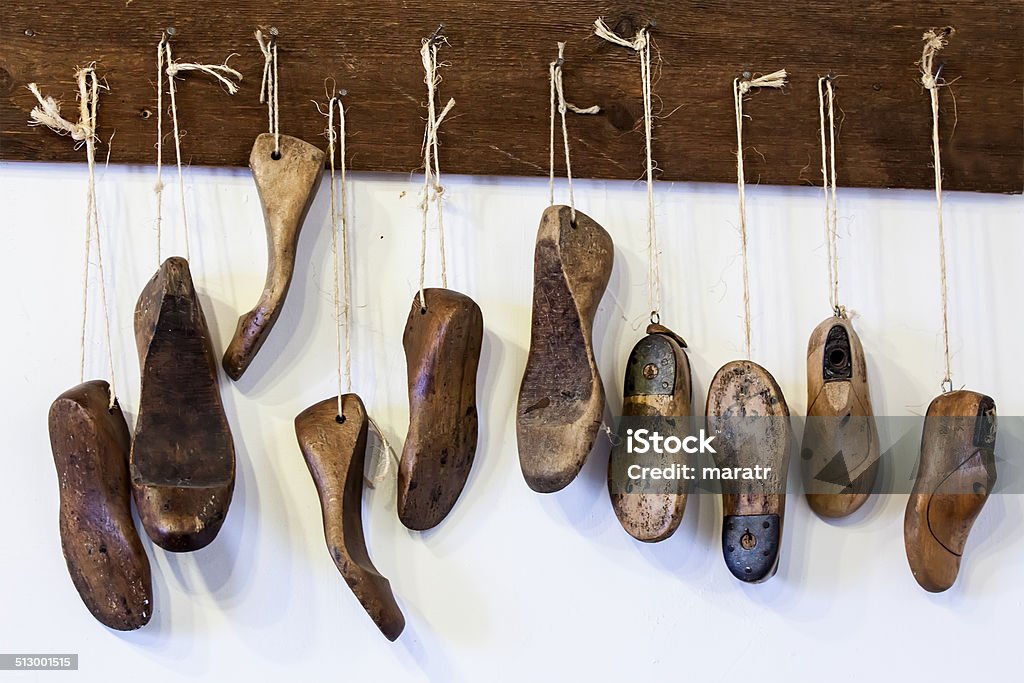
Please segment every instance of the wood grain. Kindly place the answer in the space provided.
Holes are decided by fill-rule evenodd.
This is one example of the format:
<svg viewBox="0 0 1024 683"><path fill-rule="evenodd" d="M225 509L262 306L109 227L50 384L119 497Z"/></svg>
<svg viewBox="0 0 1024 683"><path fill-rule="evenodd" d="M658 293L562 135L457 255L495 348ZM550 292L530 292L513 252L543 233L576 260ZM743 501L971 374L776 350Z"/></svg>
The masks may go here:
<svg viewBox="0 0 1024 683"><path fill-rule="evenodd" d="M866 359L860 339L849 318L832 316L823 321L812 331L807 350L808 412L801 448L801 465L807 500L811 508L822 517L839 518L852 514L866 502L874 486L879 467L879 439L870 398Z"/></svg>
<svg viewBox="0 0 1024 683"><path fill-rule="evenodd" d="M747 482L723 483L723 551L727 566L736 578L746 582L757 583L767 580L775 574L780 556L786 497L785 493L790 449L789 409L781 389L771 374L761 366L748 360L731 361L719 369L709 386L706 410L707 432L716 437L715 463L720 468L745 467L772 467L770 476Z"/></svg>
<svg viewBox="0 0 1024 683"><path fill-rule="evenodd" d="M201 11L185 0L85 3L81 0L0 3L0 159L80 162L81 154L48 132L25 125L34 100L24 86L35 80L46 90L72 101L74 67L95 60L111 89L101 100L99 135L106 141L116 128L112 163L153 164L155 136L155 46L164 27L175 26L174 52L183 59L218 62L234 51L231 63L246 75L239 93L232 98L207 78L187 76L178 91L187 162L194 165L245 166L253 138L266 129L266 110L258 101L262 58L252 33L257 26L279 28L282 132L315 141L325 125L309 100L325 100L325 77L347 90L351 170L409 172L420 166L425 93L418 51L421 39L443 22L450 46L443 49L441 96L458 102L441 133L443 168L450 173L544 175L548 157L548 64L556 56L556 41L568 41L565 85L568 98L581 106L601 105L602 114L570 119L574 172L580 177L639 179L644 169L641 92L636 54L592 36L591 25L599 15L620 35L629 36L652 20L660 69L655 87L657 114L653 151L664 180L735 182L735 134L731 82L744 71L766 72L785 67L792 74L785 92L756 93L745 131L748 182L787 185L819 184L817 77L833 72L842 120L837 158L839 183L849 186L931 188L930 100L918 82L922 32L951 24L958 30L938 59L952 87L941 91L943 160L946 189L1020 193L1024 184L1024 109L1021 99L1023 1L944 0L780 2L618 1L555 0L527 5L493 0L425 0L416 3L253 0L204 2Z"/></svg>
<svg viewBox="0 0 1024 683"><path fill-rule="evenodd" d="M345 394L342 398L343 421L339 416L337 397L326 399L309 407L295 418L295 430L300 447L315 484L321 504L325 536L329 552L340 573L369 616L388 639L394 642L404 629L405 619L394 597L389 581L377 571L369 555L364 536L362 516L363 480L368 428L368 418L362 400L356 394Z"/></svg>
<svg viewBox="0 0 1024 683"><path fill-rule="evenodd" d="M690 367L683 339L661 324L650 324L647 329L647 335L635 345L628 358L624 384L623 417L641 418L633 424L657 432L663 437L675 436L681 439L689 435L692 415L692 384ZM614 445L609 458L609 491L614 511L621 525L632 537L644 542L659 542L671 536L681 523L687 500L688 481L682 480L675 482L677 490L670 492L626 492L620 485L624 479L622 475L637 458L629 452L625 440L620 438ZM660 468L675 463L693 466L693 459L683 452L677 455L666 454L657 463L646 463Z"/></svg>
<svg viewBox="0 0 1024 683"><path fill-rule="evenodd" d="M140 363L141 387L136 428L131 448L130 465L134 498L142 524L153 542L169 551L182 552L193 551L208 545L217 535L226 516L235 484L235 456L233 440L220 395L217 365L207 324L185 258L173 257L166 260L143 289L135 309L135 334Z"/></svg>
<svg viewBox="0 0 1024 683"><path fill-rule="evenodd" d="M276 322L284 303L294 272L297 243L306 214L315 195L323 170L325 153L316 146L291 136L280 136L280 155L275 157L275 140L273 135L265 133L258 136L253 146L249 162L264 214L268 248L267 274L264 289L255 307L240 317L234 335L226 348L222 363L228 376L237 381L252 362Z"/></svg>
<svg viewBox="0 0 1024 683"><path fill-rule="evenodd" d="M59 525L62 549L70 576L83 601L94 617L109 628L125 631L137 629L148 623L154 610L150 565L131 515L131 490L128 465L130 435L127 423L119 405L109 408L108 382L96 380L80 384L61 394L49 410L49 435L60 488L60 508Z"/></svg>
<svg viewBox="0 0 1024 683"><path fill-rule="evenodd" d="M397 499L398 516L404 525L412 530L427 530L439 524L453 508L467 481L476 452L479 422L476 398L476 380L483 333L482 313L478 305L468 296L448 289L429 288L424 291L425 307L417 292L413 300L403 338L407 367L410 422L399 465Z"/></svg>
<svg viewBox="0 0 1024 683"><path fill-rule="evenodd" d="M530 347L518 396L516 414L516 436L520 463L524 478L531 489L543 493L555 492L567 486L579 473L591 450L601 424L605 403L605 393L595 358L592 337L594 318L612 271L614 249L611 237L597 222L578 210L573 225L570 206L554 205L543 211L535 245L534 280Z"/></svg>
<svg viewBox="0 0 1024 683"><path fill-rule="evenodd" d="M958 575L964 550L971 528L991 494L996 481L995 455L996 427L996 407L992 398L973 391L961 390L942 394L932 401L926 414L917 477L906 508L904 530L906 552L913 575L921 587L930 592L941 592L951 588Z"/></svg>

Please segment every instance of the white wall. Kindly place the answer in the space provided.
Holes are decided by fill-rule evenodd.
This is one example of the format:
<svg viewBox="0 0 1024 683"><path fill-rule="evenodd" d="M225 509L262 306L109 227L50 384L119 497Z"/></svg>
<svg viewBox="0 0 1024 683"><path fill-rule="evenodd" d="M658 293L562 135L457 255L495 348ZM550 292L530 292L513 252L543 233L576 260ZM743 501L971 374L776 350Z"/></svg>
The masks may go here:
<svg viewBox="0 0 1024 683"><path fill-rule="evenodd" d="M154 569L155 615L150 625L130 635L107 631L82 606L64 567L57 530L58 491L45 425L50 401L78 381L78 327L85 172L81 166L0 165L2 288L8 298L3 336L5 442L0 515L6 522L0 577L0 650L82 654L78 680L267 680L284 675L350 680L605 680L654 674L703 680L734 676L858 679L879 671L883 680L939 680L1017 668L1022 586L1024 501L1020 495L993 496L972 533L960 579L950 592L933 597L916 586L903 555L902 522L906 495L880 497L850 520L831 524L814 517L801 497L790 497L782 562L777 577L759 587L738 584L722 564L719 500L693 496L681 529L669 541L648 547L622 532L607 501L605 447L593 455L578 480L559 495L530 493L518 469L513 413L529 338L534 235L548 192L543 180L448 177L449 283L481 304L486 330L479 384L481 423L478 457L466 490L449 518L432 533L409 533L396 519L393 481L365 496L368 540L377 567L391 580L409 625L395 645L382 638L346 588L326 552L315 491L295 441L292 422L299 410L335 392L327 186L322 186L301 239L297 278L281 320L241 383L222 382L238 452L238 486L227 522L213 546L191 555L170 555L146 542ZM934 200L928 192L842 190L842 289L869 356L873 397L879 415L919 415L938 391L942 370ZM994 395L1001 415L1022 415L1019 302L1024 244L1021 198L958 194L946 196L955 382ZM401 334L418 276L418 178L354 176L354 386L389 437L400 447L408 416ZM716 368L741 354L741 281L734 187L666 183L656 188L665 288L664 322L688 339L699 404ZM754 358L774 373L796 415L805 409L804 352L809 331L828 314L820 193L816 189L750 188ZM193 271L219 352L263 285L265 250L260 206L248 172L194 169L185 176L193 239ZM641 183L578 182L578 206L608 228L616 243L616 264L597 321L597 351L613 412L621 405L621 373L646 314L644 190ZM134 299L156 266L151 168L111 168L101 173L99 194L114 294L116 370L121 403L132 420L138 406L138 371L131 328ZM175 184L166 194L165 234L182 241ZM90 332L91 376L103 374L101 335Z"/></svg>

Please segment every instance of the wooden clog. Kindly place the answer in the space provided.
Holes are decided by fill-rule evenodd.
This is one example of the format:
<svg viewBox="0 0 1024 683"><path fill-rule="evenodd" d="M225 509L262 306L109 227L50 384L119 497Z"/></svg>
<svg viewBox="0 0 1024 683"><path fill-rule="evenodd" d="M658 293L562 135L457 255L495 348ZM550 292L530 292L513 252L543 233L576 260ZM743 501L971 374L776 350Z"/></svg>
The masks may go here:
<svg viewBox="0 0 1024 683"><path fill-rule="evenodd" d="M688 435L692 409L692 390L690 366L685 351L685 341L663 326L652 323L647 329L647 335L635 345L628 359L624 380L623 424L633 424L632 418L640 418L637 422L665 437L673 435L681 439ZM612 450L609 462L609 488L613 508L620 523L629 534L640 541L653 542L664 540L673 534L682 520L687 498L687 482L678 480L663 488L674 491L631 492L626 489L628 467L637 459L627 451L625 439L620 439ZM668 455L654 466L664 466L684 457Z"/></svg>
<svg viewBox="0 0 1024 683"><path fill-rule="evenodd" d="M399 517L405 526L415 531L435 527L452 509L467 480L477 447L478 419L476 400L476 376L482 341L483 325L481 310L472 299L455 291L437 288L425 290L425 307L417 294L413 301L403 339L407 365L410 414L410 423L399 466L397 500Z"/></svg>
<svg viewBox="0 0 1024 683"><path fill-rule="evenodd" d="M710 383L706 409L708 433L715 437L716 464L720 469L737 468L771 467L770 476L751 481L723 483L723 550L727 566L735 577L745 582L756 583L767 580L776 572L780 554L785 507L785 491L790 449L789 410L781 389L767 370L752 361L733 361L722 367Z"/></svg>
<svg viewBox="0 0 1024 683"><path fill-rule="evenodd" d="M235 451L220 395L216 361L204 314L194 288L187 261L177 256L166 260L141 293L135 311L135 334L139 354L142 385L135 433L131 448L130 470L134 497L142 524L153 542L169 551L193 551L208 545L217 534L227 513L235 482Z"/></svg>
<svg viewBox="0 0 1024 683"><path fill-rule="evenodd" d="M405 619L395 600L389 581L378 572L368 554L364 537L362 518L363 475L367 441L368 419L362 402L356 394L345 394L342 398L343 418L339 417L337 396L324 400L308 408L295 418L295 430L300 447L317 489L321 504L327 547L340 573L372 620L389 640L394 641L404 629Z"/></svg>
<svg viewBox="0 0 1024 683"><path fill-rule="evenodd" d="M915 579L928 592L942 592L951 587L957 578L965 545L972 526L985 504L996 482L995 449L997 420L995 403L992 398L973 391L960 390L942 394L932 401L926 414L916 481L906 508L904 528L906 554Z"/></svg>
<svg viewBox="0 0 1024 683"><path fill-rule="evenodd" d="M825 320L815 328L809 340L807 358L808 398L807 420L801 450L802 470L807 499L812 509L822 517L837 518L847 516L862 506L871 494L879 467L879 441L870 398L865 355L860 340L848 318L835 316Z"/></svg>
<svg viewBox="0 0 1024 683"><path fill-rule="evenodd" d="M545 210L538 230L535 253L533 305L530 348L518 398L516 418L516 430L521 469L529 488L544 493L561 490L576 477L591 450L602 421L606 398L593 351L592 332L595 314L610 277L613 263L613 243L607 232L591 218L578 211L573 224L570 206L552 206Z"/></svg>
<svg viewBox="0 0 1024 683"><path fill-rule="evenodd" d="M67 390L55 400L49 411L49 435L60 488L60 533L63 552L70 576L84 603L97 620L110 628L125 631L137 629L149 622L153 609L153 595L149 562L131 516L131 490L128 471L129 429L118 403L109 408L109 384L104 381L89 381Z"/></svg>
<svg viewBox="0 0 1024 683"><path fill-rule="evenodd" d="M293 277L298 239L303 222L316 192L324 165L325 153L318 148L300 139L285 135L280 135L280 156L275 155L275 136L265 132L257 137L250 156L250 164L265 218L268 247L268 266L264 290L255 307L239 319L236 331L225 352L222 363L227 375L237 381L253 360L279 316Z"/></svg>

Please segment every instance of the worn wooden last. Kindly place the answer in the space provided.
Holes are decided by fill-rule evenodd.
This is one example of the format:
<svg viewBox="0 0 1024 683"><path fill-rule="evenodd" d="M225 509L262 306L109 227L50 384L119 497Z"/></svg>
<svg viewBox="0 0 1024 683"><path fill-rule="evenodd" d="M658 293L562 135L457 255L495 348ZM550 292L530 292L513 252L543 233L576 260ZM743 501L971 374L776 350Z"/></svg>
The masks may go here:
<svg viewBox="0 0 1024 683"><path fill-rule="evenodd" d="M83 601L94 617L109 628L125 631L137 629L148 623L154 610L150 566L131 515L131 490L128 468L130 437L128 426L119 405L109 406L110 387L106 381L88 381L64 392L52 404L49 413L49 435L60 488L59 526L63 552L70 576Z"/></svg>
<svg viewBox="0 0 1024 683"><path fill-rule="evenodd" d="M788 406L780 388L770 373L758 364L745 360L729 362L718 371L710 384L706 409L708 433L715 436L715 461L718 468L755 467L771 468L771 475L753 481L723 485L723 550L726 564L735 577L745 582L756 583L770 579L777 570L780 555L785 508L785 491L791 443Z"/></svg>
<svg viewBox="0 0 1024 683"><path fill-rule="evenodd" d="M403 338L407 364L410 422L399 466L397 500L399 518L406 527L415 530L429 529L440 523L454 506L467 481L477 448L478 416L476 397L476 380L483 333L482 313L478 305L468 296L448 289L427 288L422 303L418 294L413 300Z"/></svg>
<svg viewBox="0 0 1024 683"><path fill-rule="evenodd" d="M280 135L280 152L275 152L275 136L266 132L258 136L252 150L249 162L262 207L266 225L268 252L267 274L264 289L255 307L239 319L236 331L223 356L223 366L228 376L235 380L240 379L262 346L279 316L293 277L298 239L306 214L315 195L324 166L324 152L303 140L285 135Z"/></svg>
<svg viewBox="0 0 1024 683"><path fill-rule="evenodd" d="M578 211L573 223L569 206L552 206L544 211L538 232L535 251L533 304L530 347L518 398L516 417L516 434L521 468L527 484L535 491L548 493L562 489L576 477L591 450L601 424L605 403L605 393L595 359L592 336L594 316L609 279L613 263L613 245L610 235L590 217Z"/></svg>
<svg viewBox="0 0 1024 683"><path fill-rule="evenodd" d="M848 317L832 316L815 327L809 340L807 354L808 410L801 450L802 472L807 499L812 509L821 516L831 518L845 517L860 508L870 496L879 470L879 440L870 398L866 359L860 339Z"/></svg>
<svg viewBox="0 0 1024 683"><path fill-rule="evenodd" d="M227 513L235 482L235 455L233 441L220 396L217 365L206 320L194 288L187 261L177 256L167 259L141 292L135 311L135 333L139 356L142 382L135 434L131 449L131 475L134 498L143 526L153 542L170 551L193 551L208 545L219 531Z"/></svg>
<svg viewBox="0 0 1024 683"><path fill-rule="evenodd" d="M623 419L636 418L650 421L639 423L664 437L675 436L681 439L688 435L692 412L692 381L685 340L660 324L650 324L647 329L647 335L634 346L627 362L624 384ZM674 483L675 492L625 491L623 473L635 458L628 451L620 430L620 438L613 447L609 462L609 487L613 508L620 523L631 536L643 542L657 542L670 537L678 527L684 514L687 497L687 481L679 480ZM677 460L676 456L666 455L666 462L654 465L663 466Z"/></svg>
<svg viewBox="0 0 1024 683"><path fill-rule="evenodd" d="M926 413L916 480L906 508L904 524L905 548L913 575L921 587L930 592L941 592L951 588L958 575L964 550L971 528L988 499L996 482L995 449L997 420L995 403L992 398L973 391L961 390L942 394L932 401Z"/></svg>
<svg viewBox="0 0 1024 683"><path fill-rule="evenodd" d="M377 571L369 556L364 537L362 517L362 499L364 468L368 428L368 418L361 400L355 393L342 396L342 416L338 411L338 398L332 397L311 406L295 417L295 428L298 442L317 489L322 508L324 529L328 550L341 575L371 618L385 636L394 642L405 627L405 620L392 592L389 581Z"/></svg>

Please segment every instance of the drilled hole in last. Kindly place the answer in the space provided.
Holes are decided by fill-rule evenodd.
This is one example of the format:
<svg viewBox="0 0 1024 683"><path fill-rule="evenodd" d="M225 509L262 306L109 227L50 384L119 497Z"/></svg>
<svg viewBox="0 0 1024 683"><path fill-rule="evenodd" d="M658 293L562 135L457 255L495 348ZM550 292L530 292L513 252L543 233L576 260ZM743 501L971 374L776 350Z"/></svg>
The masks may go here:
<svg viewBox="0 0 1024 683"><path fill-rule="evenodd" d="M846 367L847 363L847 354L843 349L837 348L830 351L828 358L829 365L833 368L838 369L842 369Z"/></svg>

